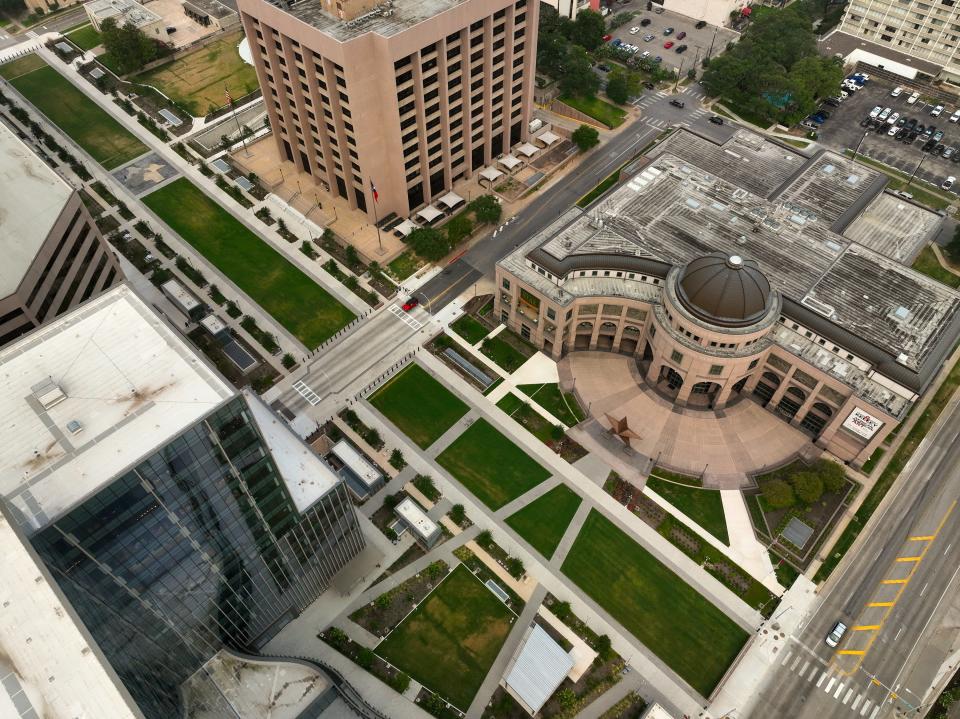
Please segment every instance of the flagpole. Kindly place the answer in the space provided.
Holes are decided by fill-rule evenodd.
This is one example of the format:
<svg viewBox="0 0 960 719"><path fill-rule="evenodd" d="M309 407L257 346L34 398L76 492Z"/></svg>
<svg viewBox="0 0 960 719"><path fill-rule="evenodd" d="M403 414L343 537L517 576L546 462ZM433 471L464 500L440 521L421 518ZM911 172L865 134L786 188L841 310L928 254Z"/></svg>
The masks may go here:
<svg viewBox="0 0 960 719"><path fill-rule="evenodd" d="M237 117L232 96L230 94L226 84L224 86L226 98L231 109L232 116L235 121L244 151L246 157L249 157L250 155L241 126Z"/></svg>
<svg viewBox="0 0 960 719"><path fill-rule="evenodd" d="M384 254L380 230L377 209L377 191L371 179L370 183L372 191L373 201L373 208L375 219L375 223L378 239L380 254Z"/></svg>

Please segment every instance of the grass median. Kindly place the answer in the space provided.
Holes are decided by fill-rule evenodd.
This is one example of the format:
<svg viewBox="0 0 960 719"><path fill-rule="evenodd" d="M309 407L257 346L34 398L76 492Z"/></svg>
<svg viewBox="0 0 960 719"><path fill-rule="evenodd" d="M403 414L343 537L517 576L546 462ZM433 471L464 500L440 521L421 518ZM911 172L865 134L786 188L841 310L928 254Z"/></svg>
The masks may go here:
<svg viewBox="0 0 960 719"><path fill-rule="evenodd" d="M180 178L143 197L143 202L177 233L230 279L244 292L308 348L316 347L354 319L355 315L312 279L203 192L186 178Z"/></svg>
<svg viewBox="0 0 960 719"><path fill-rule="evenodd" d="M507 525L511 527L544 557L550 559L554 553L582 501L581 497L565 485L561 484L546 493L506 519Z"/></svg>
<svg viewBox="0 0 960 719"><path fill-rule="evenodd" d="M749 634L708 600L597 511L592 510L562 565L562 571L625 628L642 642L701 695L707 698L719 682L747 640Z"/></svg>
<svg viewBox="0 0 960 719"><path fill-rule="evenodd" d="M646 486L655 492L682 513L694 521L724 544L729 546L729 540L721 496L719 490L705 489L692 483L697 478L689 478L688 484L665 480L651 474L647 481Z"/></svg>
<svg viewBox="0 0 960 719"><path fill-rule="evenodd" d="M4 75L19 92L54 124L75 141L97 162L107 169L113 169L147 152L148 148L53 68L44 64L38 68L30 55L30 60L5 69L12 76ZM24 74L14 74L26 70Z"/></svg>
<svg viewBox="0 0 960 719"><path fill-rule="evenodd" d="M422 449L426 449L468 412L468 406L417 364L411 364L386 383L369 398L370 403L411 439Z"/></svg>

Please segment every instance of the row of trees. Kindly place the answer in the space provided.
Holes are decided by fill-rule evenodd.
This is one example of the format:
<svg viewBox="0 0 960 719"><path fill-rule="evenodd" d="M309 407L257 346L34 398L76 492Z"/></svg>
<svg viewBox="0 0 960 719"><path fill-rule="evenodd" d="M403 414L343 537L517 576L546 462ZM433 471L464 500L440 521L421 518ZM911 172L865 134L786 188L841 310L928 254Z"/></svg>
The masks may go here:
<svg viewBox="0 0 960 719"><path fill-rule="evenodd" d="M575 21L561 17L556 10L543 4L540 11L539 34L537 53L537 69L559 81L561 94L585 97L594 95L599 87L599 80L592 68L592 61L588 53L594 51L602 45L605 28L603 18L599 13L589 10L580 11Z"/></svg>
<svg viewBox="0 0 960 719"><path fill-rule="evenodd" d="M466 210L452 218L441 228L426 227L414 229L405 240L416 254L429 261L438 261L447 255L458 245L471 234L476 224L493 224L499 221L502 213L501 205L493 195L482 195L469 203Z"/></svg>
<svg viewBox="0 0 960 719"><path fill-rule="evenodd" d="M792 124L814 110L819 98L836 93L843 76L841 61L819 55L813 25L819 9L814 0L799 0L781 11L766 14L752 22L736 44L729 45L725 53L710 60L701 82L713 95L718 96L749 115L765 120Z"/></svg>
<svg viewBox="0 0 960 719"><path fill-rule="evenodd" d="M762 483L762 494L767 503L774 509L784 509L795 505L798 500L806 505L811 505L819 501L825 492L834 493L842 489L847 479L843 466L825 459L821 459L807 467L803 467L796 471L783 472L781 475Z"/></svg>

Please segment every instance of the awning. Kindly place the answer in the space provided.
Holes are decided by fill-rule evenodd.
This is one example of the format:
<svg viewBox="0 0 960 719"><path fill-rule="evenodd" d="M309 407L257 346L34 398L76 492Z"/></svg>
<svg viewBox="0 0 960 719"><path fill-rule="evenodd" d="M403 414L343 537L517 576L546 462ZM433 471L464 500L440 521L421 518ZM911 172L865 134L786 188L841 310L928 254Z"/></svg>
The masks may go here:
<svg viewBox="0 0 960 719"><path fill-rule="evenodd" d="M452 209L464 202L464 198L451 191L446 194L437 201L441 204L445 205L448 209Z"/></svg>
<svg viewBox="0 0 960 719"><path fill-rule="evenodd" d="M481 178L485 179L491 182L495 181L504 174L492 166L484 168L479 174Z"/></svg>
<svg viewBox="0 0 960 719"><path fill-rule="evenodd" d="M511 154L508 154L498 160L499 163L505 167L508 171L512 170L516 167L522 162Z"/></svg>
<svg viewBox="0 0 960 719"><path fill-rule="evenodd" d="M416 224L407 218L394 228L394 232L403 237L407 237L412 231L418 228Z"/></svg>
<svg viewBox="0 0 960 719"><path fill-rule="evenodd" d="M545 144L545 146L549 146L561 139L560 137L548 130L542 133L535 138Z"/></svg>
<svg viewBox="0 0 960 719"><path fill-rule="evenodd" d="M529 143L526 142L516 148L516 151L524 155L529 158L538 152L540 149Z"/></svg>
<svg viewBox="0 0 960 719"><path fill-rule="evenodd" d="M429 205L417 212L417 216L423 219L428 224L443 216L443 212L431 205Z"/></svg>

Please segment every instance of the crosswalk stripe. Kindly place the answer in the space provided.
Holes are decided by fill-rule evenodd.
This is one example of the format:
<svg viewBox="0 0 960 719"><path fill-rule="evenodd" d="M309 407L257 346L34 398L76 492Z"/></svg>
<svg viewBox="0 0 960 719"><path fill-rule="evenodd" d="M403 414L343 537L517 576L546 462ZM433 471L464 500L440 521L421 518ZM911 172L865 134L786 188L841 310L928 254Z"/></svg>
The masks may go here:
<svg viewBox="0 0 960 719"><path fill-rule="evenodd" d="M782 660L781 665L785 666L787 662L790 658L792 655L792 650L788 650Z"/></svg>
<svg viewBox="0 0 960 719"><path fill-rule="evenodd" d="M870 719L875 719L876 715L879 713L880 709L880 705L877 705L874 709L870 716Z"/></svg>
<svg viewBox="0 0 960 719"><path fill-rule="evenodd" d="M810 664L810 660L806 660L802 668L799 673L801 676L805 675Z"/></svg>
<svg viewBox="0 0 960 719"><path fill-rule="evenodd" d="M827 672L823 672L817 682L816 685L818 688L822 685L824 680L827 676ZM833 681L832 678L831 681Z"/></svg>
<svg viewBox="0 0 960 719"><path fill-rule="evenodd" d="M872 705L872 701L870 700L866 700L860 712L860 716L864 716Z"/></svg>
<svg viewBox="0 0 960 719"><path fill-rule="evenodd" d="M837 688L835 694L834 692L833 696L835 699L839 698L839 697L843 690L845 686L842 682Z"/></svg>
<svg viewBox="0 0 960 719"><path fill-rule="evenodd" d="M859 704L863 698L863 695L859 694L858 694L851 705L851 710L856 710Z"/></svg>
<svg viewBox="0 0 960 719"><path fill-rule="evenodd" d="M854 692L853 688L850 688L844 698L842 702L845 706L846 705L852 696Z"/></svg>
<svg viewBox="0 0 960 719"><path fill-rule="evenodd" d="M795 671L802 657L798 654L794 660L794 661L790 668L790 671Z"/></svg>
<svg viewBox="0 0 960 719"><path fill-rule="evenodd" d="M809 675L807 679L807 681L812 681L814 677L819 670L819 668L815 663L811 668L810 674Z"/></svg>
<svg viewBox="0 0 960 719"><path fill-rule="evenodd" d="M834 677L830 677L830 679L827 685L824 689L825 692L829 693L836 682L836 678Z"/></svg>

